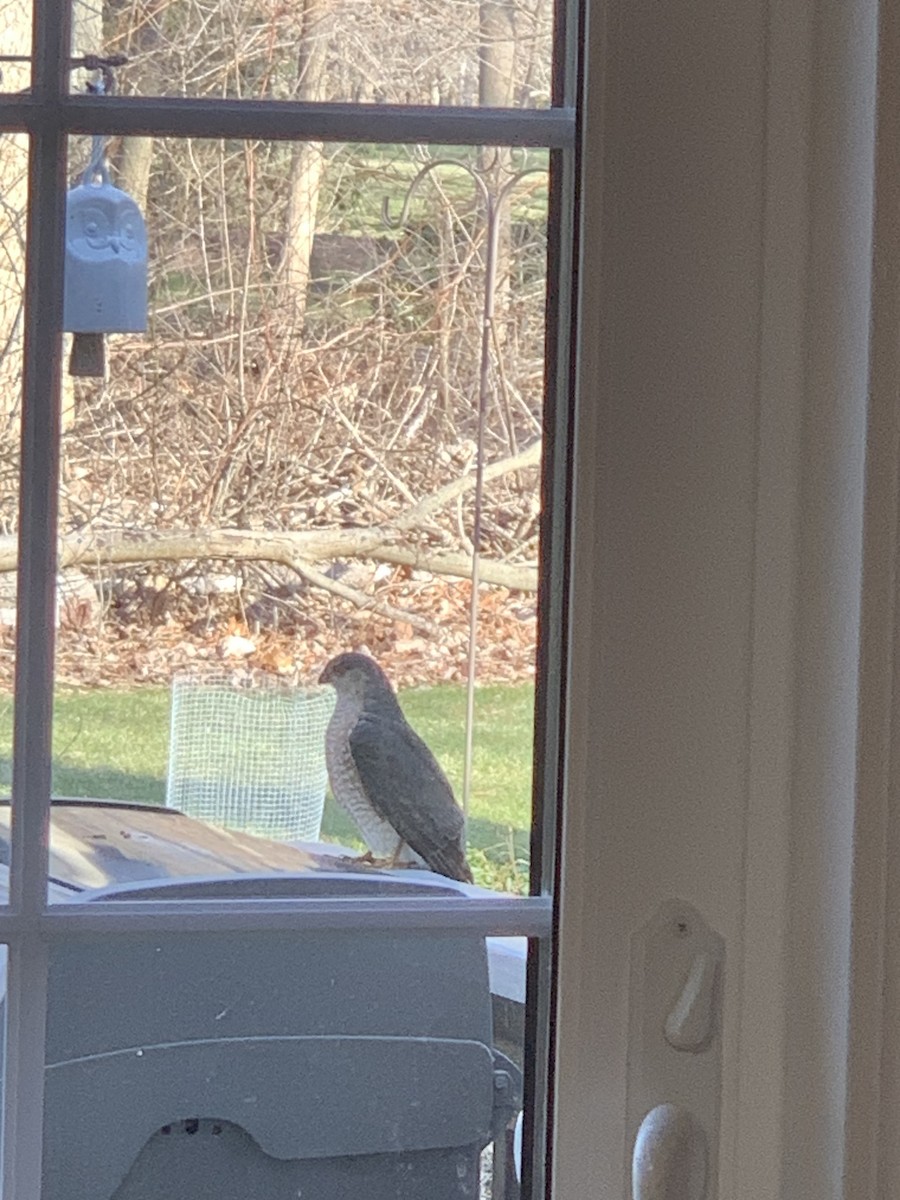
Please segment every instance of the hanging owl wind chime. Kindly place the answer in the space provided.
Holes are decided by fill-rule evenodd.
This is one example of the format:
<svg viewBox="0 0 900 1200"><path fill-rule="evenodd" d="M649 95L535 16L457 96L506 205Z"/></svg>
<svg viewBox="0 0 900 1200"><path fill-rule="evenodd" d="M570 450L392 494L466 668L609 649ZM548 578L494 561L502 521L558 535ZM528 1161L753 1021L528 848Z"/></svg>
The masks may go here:
<svg viewBox="0 0 900 1200"><path fill-rule="evenodd" d="M105 336L110 333L144 332L147 327L148 290L146 225L135 199L110 182L104 135L93 136L91 158L79 182L67 192L63 322L64 330L73 334L69 371L71 376L102 378L106 375ZM89 87L91 93L103 96L112 90L112 72L104 69L102 81Z"/></svg>

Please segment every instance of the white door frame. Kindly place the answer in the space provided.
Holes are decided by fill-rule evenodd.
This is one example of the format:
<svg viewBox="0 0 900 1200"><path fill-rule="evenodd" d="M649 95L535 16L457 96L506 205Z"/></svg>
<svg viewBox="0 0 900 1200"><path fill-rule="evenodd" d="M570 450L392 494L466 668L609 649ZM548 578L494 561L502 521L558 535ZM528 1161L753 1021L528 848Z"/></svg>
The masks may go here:
<svg viewBox="0 0 900 1200"><path fill-rule="evenodd" d="M579 379L568 781L571 803L565 828L557 1034L555 1194L566 1199L627 1196L624 1135L629 936L670 896L691 901L727 940L721 1140L717 1197L758 1200L870 1197L881 1040L871 1001L880 991L884 841L890 762L890 692L896 511L895 348L889 335L895 286L890 271L876 290L875 386L870 393L878 0L752 0L661 5L652 0L604 0L590 12L582 245L582 341Z"/></svg>

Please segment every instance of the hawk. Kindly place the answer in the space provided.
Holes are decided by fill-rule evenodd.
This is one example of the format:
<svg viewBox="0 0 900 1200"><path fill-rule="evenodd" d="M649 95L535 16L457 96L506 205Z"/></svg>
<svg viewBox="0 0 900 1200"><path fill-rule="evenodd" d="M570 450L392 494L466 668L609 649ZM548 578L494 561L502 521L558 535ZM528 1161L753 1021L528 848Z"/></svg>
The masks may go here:
<svg viewBox="0 0 900 1200"><path fill-rule="evenodd" d="M472 883L472 876L464 850L464 817L446 777L429 748L408 724L387 676L373 659L359 653L343 653L330 660L320 675L319 682L333 685L338 699L326 733L326 763L334 799L356 823L372 855L396 864L404 845L413 850L430 870L455 880Z"/></svg>

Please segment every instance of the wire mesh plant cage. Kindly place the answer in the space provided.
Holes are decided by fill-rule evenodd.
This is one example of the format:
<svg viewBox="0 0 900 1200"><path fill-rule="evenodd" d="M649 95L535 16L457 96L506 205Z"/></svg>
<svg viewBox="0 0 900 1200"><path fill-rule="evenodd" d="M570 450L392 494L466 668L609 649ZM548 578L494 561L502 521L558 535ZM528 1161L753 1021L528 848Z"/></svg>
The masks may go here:
<svg viewBox="0 0 900 1200"><path fill-rule="evenodd" d="M335 691L328 686L298 684L256 669L180 671L172 681L170 737L166 805L205 823L279 840L315 841L319 838L327 780L325 733L335 702Z"/></svg>

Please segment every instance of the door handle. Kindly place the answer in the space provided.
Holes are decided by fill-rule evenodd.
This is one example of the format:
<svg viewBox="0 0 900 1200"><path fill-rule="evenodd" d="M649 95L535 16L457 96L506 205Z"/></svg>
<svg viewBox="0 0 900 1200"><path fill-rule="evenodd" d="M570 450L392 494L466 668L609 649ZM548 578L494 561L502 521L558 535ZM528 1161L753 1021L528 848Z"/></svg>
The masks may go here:
<svg viewBox="0 0 900 1200"><path fill-rule="evenodd" d="M725 942L689 904L675 900L664 903L654 917L632 937L629 1035L627 1069L627 1195L630 1200L715 1200L721 1080L721 997Z"/></svg>

